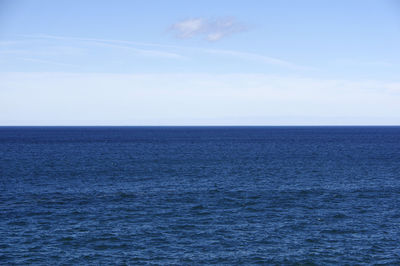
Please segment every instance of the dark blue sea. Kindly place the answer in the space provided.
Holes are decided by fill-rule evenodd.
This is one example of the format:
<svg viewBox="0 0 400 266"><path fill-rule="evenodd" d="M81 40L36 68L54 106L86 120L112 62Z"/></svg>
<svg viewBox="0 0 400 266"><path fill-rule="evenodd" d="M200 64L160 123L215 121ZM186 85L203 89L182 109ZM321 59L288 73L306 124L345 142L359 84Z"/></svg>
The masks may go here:
<svg viewBox="0 0 400 266"><path fill-rule="evenodd" d="M400 264L400 127L0 127L0 265L17 265L136 264L140 265L257 264L312 265L341 264Z"/></svg>

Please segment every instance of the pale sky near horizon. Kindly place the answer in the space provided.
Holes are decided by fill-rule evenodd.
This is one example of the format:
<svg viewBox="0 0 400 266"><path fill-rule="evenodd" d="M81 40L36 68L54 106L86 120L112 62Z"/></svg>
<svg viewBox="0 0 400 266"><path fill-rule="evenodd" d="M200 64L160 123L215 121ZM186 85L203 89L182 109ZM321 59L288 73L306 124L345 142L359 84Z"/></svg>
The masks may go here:
<svg viewBox="0 0 400 266"><path fill-rule="evenodd" d="M400 125L400 0L280 1L101 1L0 0L0 125Z"/></svg>

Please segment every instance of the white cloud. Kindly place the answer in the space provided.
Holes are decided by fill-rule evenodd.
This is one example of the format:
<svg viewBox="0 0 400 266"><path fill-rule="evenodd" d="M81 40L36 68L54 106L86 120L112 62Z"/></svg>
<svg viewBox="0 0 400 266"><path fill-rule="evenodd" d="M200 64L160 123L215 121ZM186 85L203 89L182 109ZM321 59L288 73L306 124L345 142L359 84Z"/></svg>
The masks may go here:
<svg viewBox="0 0 400 266"><path fill-rule="evenodd" d="M234 33L240 32L245 30L245 27L241 23L237 22L235 18L231 17L225 18L212 19L200 18L193 18L184 20L176 23L171 26L172 31L174 31L177 37L182 38L191 38L196 36L200 36L204 38L209 41L217 41L221 39Z"/></svg>
<svg viewBox="0 0 400 266"><path fill-rule="evenodd" d="M173 25L172 24L172 29L176 31L177 31L178 36L182 38L189 38L195 35L204 31L206 26L206 22L204 19L198 18L196 19L190 19L179 22Z"/></svg>

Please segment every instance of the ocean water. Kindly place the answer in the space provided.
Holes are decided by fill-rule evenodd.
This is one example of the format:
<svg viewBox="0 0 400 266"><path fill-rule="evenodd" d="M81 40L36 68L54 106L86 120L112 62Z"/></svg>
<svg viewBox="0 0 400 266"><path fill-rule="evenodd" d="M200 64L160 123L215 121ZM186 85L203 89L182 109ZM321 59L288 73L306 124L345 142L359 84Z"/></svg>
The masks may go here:
<svg viewBox="0 0 400 266"><path fill-rule="evenodd" d="M86 264L192 265L203 264L283 264L287 265L366 264L400 264L400 127L0 127L0 265L16 264L65 265Z"/></svg>

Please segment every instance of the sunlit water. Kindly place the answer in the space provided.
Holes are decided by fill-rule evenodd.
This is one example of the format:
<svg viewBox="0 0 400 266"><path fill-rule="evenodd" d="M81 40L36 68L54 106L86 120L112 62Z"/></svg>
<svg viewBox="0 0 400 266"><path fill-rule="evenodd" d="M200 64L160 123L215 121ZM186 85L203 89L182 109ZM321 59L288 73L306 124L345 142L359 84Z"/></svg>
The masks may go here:
<svg viewBox="0 0 400 266"><path fill-rule="evenodd" d="M251 264L255 263L278 264L341 264L400 263L400 127L190 127L62 128L12 128L2 127L0 133L0 264L153 264Z"/></svg>

